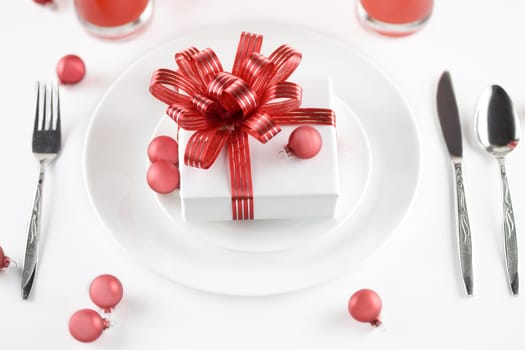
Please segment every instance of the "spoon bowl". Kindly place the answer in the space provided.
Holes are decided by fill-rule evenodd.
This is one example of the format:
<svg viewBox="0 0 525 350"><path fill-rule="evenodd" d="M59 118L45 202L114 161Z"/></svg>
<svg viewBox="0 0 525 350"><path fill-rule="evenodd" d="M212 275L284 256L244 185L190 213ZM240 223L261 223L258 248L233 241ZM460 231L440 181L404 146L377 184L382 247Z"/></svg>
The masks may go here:
<svg viewBox="0 0 525 350"><path fill-rule="evenodd" d="M483 91L479 99L476 112L476 127L478 140L485 150L497 157L503 157L513 150L519 144L520 134L520 124L518 115L515 110L512 101L509 96L503 88L497 85L492 85Z"/></svg>

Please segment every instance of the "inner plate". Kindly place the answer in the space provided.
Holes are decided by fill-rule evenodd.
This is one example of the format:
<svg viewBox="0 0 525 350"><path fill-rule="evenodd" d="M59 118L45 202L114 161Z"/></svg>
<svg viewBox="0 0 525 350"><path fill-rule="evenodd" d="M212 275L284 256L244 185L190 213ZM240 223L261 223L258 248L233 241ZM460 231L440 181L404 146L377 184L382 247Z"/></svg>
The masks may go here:
<svg viewBox="0 0 525 350"><path fill-rule="evenodd" d="M141 58L117 79L102 99L92 118L85 143L85 179L91 200L101 220L119 243L128 251L132 260L141 262L164 277L201 290L236 295L259 295L279 293L300 289L331 279L348 270L354 268L390 236L409 208L419 180L420 166L419 142L416 127L410 110L390 81L365 58L346 46L327 37L291 26L272 23L252 23L223 25L183 36ZM353 213L340 214L325 224L300 226L313 239L292 249L255 253L228 249L188 232L183 225L173 221L160 208L145 181L145 157L147 146L165 106L150 95L148 89L152 72L160 67L175 68L173 54L190 46L201 48L212 47L227 67L233 59L239 37L242 30L264 34L263 54L268 54L284 42L304 53L297 75L332 76L335 93L358 117L370 143L370 158L373 162L369 174L368 187L360 203Z"/></svg>
<svg viewBox="0 0 525 350"><path fill-rule="evenodd" d="M181 215L180 195L178 191L164 195L152 192L165 212L173 221L175 226L189 234L226 249L255 253L280 251L300 246L308 243L313 239L330 232L330 226L353 213L364 194L367 186L370 169L370 153L368 141L360 122L342 100L336 99L334 108L337 116L337 134L339 167L341 183L341 195L338 200L335 220L268 220L253 222L241 222L223 221L204 223L185 222ZM177 131L177 126L169 117L163 116L160 121L152 137L166 135L176 139Z"/></svg>

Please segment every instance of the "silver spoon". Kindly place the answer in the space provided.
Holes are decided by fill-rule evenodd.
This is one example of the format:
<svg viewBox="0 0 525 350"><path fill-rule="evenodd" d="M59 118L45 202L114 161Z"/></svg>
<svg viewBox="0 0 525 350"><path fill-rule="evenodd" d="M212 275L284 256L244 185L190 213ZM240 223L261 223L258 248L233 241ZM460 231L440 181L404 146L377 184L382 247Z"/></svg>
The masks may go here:
<svg viewBox="0 0 525 350"><path fill-rule="evenodd" d="M513 294L517 295L519 291L518 262L518 253L515 222L510 193L505 166L505 157L509 153L518 145L520 130L519 118L516 112L509 96L504 89L497 85L493 85L484 90L479 99L476 112L476 127L478 139L485 150L495 156L498 161L503 184L503 196L504 240L505 256L508 280Z"/></svg>

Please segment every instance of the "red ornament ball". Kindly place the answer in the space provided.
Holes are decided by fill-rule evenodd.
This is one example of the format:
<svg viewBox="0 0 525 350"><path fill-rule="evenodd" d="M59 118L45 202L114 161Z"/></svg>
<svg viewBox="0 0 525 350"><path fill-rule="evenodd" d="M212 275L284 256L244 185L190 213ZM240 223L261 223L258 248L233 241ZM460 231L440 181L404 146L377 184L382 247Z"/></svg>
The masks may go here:
<svg viewBox="0 0 525 350"><path fill-rule="evenodd" d="M2 247L0 245L0 269L6 268L9 266L10 262L10 258L6 256L5 255Z"/></svg>
<svg viewBox="0 0 525 350"><path fill-rule="evenodd" d="M79 341L84 342L92 342L99 338L104 330L109 327L109 321L103 318L96 312L90 309L81 309L72 315L69 321L69 331L72 336Z"/></svg>
<svg viewBox="0 0 525 350"><path fill-rule="evenodd" d="M52 4L53 2L53 0L32 0L36 3L42 5Z"/></svg>
<svg viewBox="0 0 525 350"><path fill-rule="evenodd" d="M83 61L80 57L76 55L71 54L63 57L58 61L56 68L56 72L59 79L61 83L66 84L73 84L77 83L82 80L85 75L86 69L85 65Z"/></svg>
<svg viewBox="0 0 525 350"><path fill-rule="evenodd" d="M174 164L178 164L178 145L176 141L172 138L168 136L158 136L151 141L148 147L147 153L149 158L151 162L155 162L159 160L167 161Z"/></svg>
<svg viewBox="0 0 525 350"><path fill-rule="evenodd" d="M95 304L101 308L106 312L111 312L115 307L121 300L123 296L123 287L119 279L112 275L106 274L97 277L93 280L90 286L89 290L89 294L92 300Z"/></svg>
<svg viewBox="0 0 525 350"><path fill-rule="evenodd" d="M176 166L172 163L162 160L155 162L151 164L149 169L148 169L146 178L149 185L155 192L162 194L167 194L173 191L179 187L180 183L180 178L179 171Z"/></svg>
<svg viewBox="0 0 525 350"><path fill-rule="evenodd" d="M322 139L320 133L314 128L310 126L300 126L293 131L289 137L289 141L287 146L291 153L297 157L303 159L307 159L311 158L315 156L320 152L322 145Z"/></svg>
<svg viewBox="0 0 525 350"><path fill-rule="evenodd" d="M369 323L375 326L379 326L381 322L379 318L382 307L382 303L380 298L377 293L372 290L368 289L361 289L354 293L349 300L348 305L348 310L353 318L360 322Z"/></svg>

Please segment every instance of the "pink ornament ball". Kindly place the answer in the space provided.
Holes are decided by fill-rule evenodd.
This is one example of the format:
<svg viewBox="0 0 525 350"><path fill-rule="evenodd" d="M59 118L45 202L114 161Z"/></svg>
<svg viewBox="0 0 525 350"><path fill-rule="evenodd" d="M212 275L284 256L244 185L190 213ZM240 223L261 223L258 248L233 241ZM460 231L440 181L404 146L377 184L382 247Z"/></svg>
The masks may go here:
<svg viewBox="0 0 525 350"><path fill-rule="evenodd" d="M92 309L81 309L72 315L69 321L69 331L72 336L79 341L84 342L92 342L99 338L105 329L109 327L109 322Z"/></svg>
<svg viewBox="0 0 525 350"><path fill-rule="evenodd" d="M121 300L123 296L123 287L119 279L112 275L106 274L98 276L94 279L90 286L89 290L89 294L92 300L95 304L101 308L106 312L111 312L115 307Z"/></svg>
<svg viewBox="0 0 525 350"><path fill-rule="evenodd" d="M86 69L85 65L83 61L80 57L76 55L71 54L63 57L58 61L56 68L56 72L59 79L62 84L73 84L77 83L82 80L85 75Z"/></svg>
<svg viewBox="0 0 525 350"><path fill-rule="evenodd" d="M291 134L289 138L288 146L287 146L291 153L297 157L303 159L308 159L312 158L317 155L320 151L322 146L322 139L320 133L314 128L310 126L302 126L295 129Z"/></svg>
<svg viewBox="0 0 525 350"><path fill-rule="evenodd" d="M155 162L161 160L167 161L174 164L178 164L178 145L176 141L172 138L168 136L158 136L151 141L148 147L147 153L149 158L151 162Z"/></svg>
<svg viewBox="0 0 525 350"><path fill-rule="evenodd" d="M155 162L151 164L147 172L147 181L150 187L156 192L162 194L166 194L170 193L179 187L180 183L180 178L179 171L174 164L164 160L160 160Z"/></svg>
<svg viewBox="0 0 525 350"><path fill-rule="evenodd" d="M5 254L2 247L0 245L0 269L6 268L9 266L10 262L10 258L6 256L5 255Z"/></svg>
<svg viewBox="0 0 525 350"><path fill-rule="evenodd" d="M351 316L355 319L360 322L369 323L374 326L378 327L381 323L379 318L381 311L382 307L382 303L380 298L377 293L372 290L368 289L361 289L354 293L349 300L348 305L348 310Z"/></svg>

